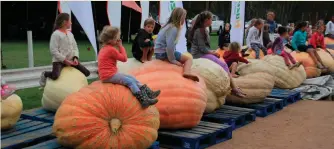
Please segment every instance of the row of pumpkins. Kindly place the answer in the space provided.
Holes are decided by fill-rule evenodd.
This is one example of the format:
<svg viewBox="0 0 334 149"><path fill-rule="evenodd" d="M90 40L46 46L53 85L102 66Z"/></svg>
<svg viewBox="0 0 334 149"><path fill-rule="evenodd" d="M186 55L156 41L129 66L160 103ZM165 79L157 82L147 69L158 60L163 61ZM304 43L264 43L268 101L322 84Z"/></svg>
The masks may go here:
<svg viewBox="0 0 334 149"><path fill-rule="evenodd" d="M207 59L194 59L192 69L200 78L200 82L194 82L182 77L182 67L176 66L160 60L154 60L143 64L133 59L129 59L127 63L119 63L119 72L134 75L139 81L146 84L155 90L160 89L161 93L157 104L146 109L142 109L138 101L126 87L120 85L106 84L96 81L89 85L85 76L76 69L69 67L63 69L61 75L57 81L48 80L43 95L42 102L43 108L56 112L53 128L53 132L57 137L59 143L67 147L80 148L136 148L141 149L148 148L157 138L159 128L171 129L190 128L198 125L203 113L211 113L226 102L242 104L249 104L263 101L271 92L274 87L286 89L296 88L308 77L314 77L320 75L308 54L304 53L291 53L295 58L303 63L300 67L290 70L286 66L282 57L269 55L263 57L259 60L251 58L255 56L253 51L249 50L251 63L247 64L239 64L238 69L240 77L235 79L236 84L248 95L244 98L236 97L230 94L230 80L227 73L217 64ZM19 118L22 110L22 102L16 94L3 101L1 114L2 126L7 122L7 128L13 127ZM318 50L319 54L323 59L326 66L330 67L330 71L334 72L334 61L328 53ZM217 52L224 53L219 48Z"/></svg>

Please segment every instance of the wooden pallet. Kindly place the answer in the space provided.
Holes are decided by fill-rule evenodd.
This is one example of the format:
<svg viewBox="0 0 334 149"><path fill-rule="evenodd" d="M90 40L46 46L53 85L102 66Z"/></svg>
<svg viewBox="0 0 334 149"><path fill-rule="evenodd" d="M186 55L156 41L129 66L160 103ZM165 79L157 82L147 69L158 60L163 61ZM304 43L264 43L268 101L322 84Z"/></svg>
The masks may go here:
<svg viewBox="0 0 334 149"><path fill-rule="evenodd" d="M160 146L168 148L177 149L202 149L222 142L228 140L232 138L232 127L229 125L214 123L201 121L198 126L195 127L191 129L175 130L159 130L158 141L160 142Z"/></svg>
<svg viewBox="0 0 334 149"><path fill-rule="evenodd" d="M213 122L222 124L226 124L231 125L232 129L233 130L234 130L252 122L255 121L256 117L256 110L247 108L245 108L237 107L224 105L220 107L220 108L213 112L205 115L203 115L202 120L205 121Z"/></svg>
<svg viewBox="0 0 334 149"><path fill-rule="evenodd" d="M3 131L1 131L1 148L4 149L20 149L25 147L30 146L39 142L47 141L47 140L55 138L52 134L52 124L39 121L36 121L28 119L21 118L17 123L15 127L9 130Z"/></svg>
<svg viewBox="0 0 334 149"><path fill-rule="evenodd" d="M280 99L283 99L284 103L283 102L284 106L286 106L290 104L294 103L300 100L301 99L301 95L300 92L296 91L280 89L273 89L271 93L268 97Z"/></svg>

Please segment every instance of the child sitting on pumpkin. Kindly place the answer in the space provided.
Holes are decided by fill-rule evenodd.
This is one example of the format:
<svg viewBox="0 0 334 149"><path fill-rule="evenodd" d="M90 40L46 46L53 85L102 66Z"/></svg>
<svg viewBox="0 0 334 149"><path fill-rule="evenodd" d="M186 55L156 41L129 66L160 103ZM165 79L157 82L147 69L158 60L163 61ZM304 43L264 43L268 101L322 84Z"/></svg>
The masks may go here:
<svg viewBox="0 0 334 149"><path fill-rule="evenodd" d="M117 61L126 62L127 60L127 54L125 48L124 48L120 39L120 30L117 28L109 26L105 26L102 31L100 35L100 42L102 43L102 47L98 55L98 70L100 79L104 83L110 83L123 85L129 88L134 96L138 99L143 108L156 104L158 102L157 98L160 93L160 90L156 91L153 91L146 85L141 84L136 78L130 75L119 73L117 66Z"/></svg>
<svg viewBox="0 0 334 149"><path fill-rule="evenodd" d="M231 72L232 77L235 78L240 77L236 73L238 62L249 63L249 61L244 58L240 56L241 48L238 42L233 42L229 44L229 50L224 53L223 57Z"/></svg>
<svg viewBox="0 0 334 149"><path fill-rule="evenodd" d="M279 55L283 57L286 64L289 68L290 69L295 68L293 67L298 67L302 64L300 62L296 62L293 57L292 57L290 53L286 52L284 49L284 45L283 40L289 37L286 27L280 27L278 28L278 32L280 36L281 37L276 38L272 46L272 49L273 55ZM290 64L292 63L293 65Z"/></svg>
<svg viewBox="0 0 334 149"><path fill-rule="evenodd" d="M147 61L151 61L154 53L154 40L152 36L153 35L153 31L155 27L155 20L149 18L145 20L144 25L144 29L140 29L136 37L132 46L132 53L135 59L143 63Z"/></svg>

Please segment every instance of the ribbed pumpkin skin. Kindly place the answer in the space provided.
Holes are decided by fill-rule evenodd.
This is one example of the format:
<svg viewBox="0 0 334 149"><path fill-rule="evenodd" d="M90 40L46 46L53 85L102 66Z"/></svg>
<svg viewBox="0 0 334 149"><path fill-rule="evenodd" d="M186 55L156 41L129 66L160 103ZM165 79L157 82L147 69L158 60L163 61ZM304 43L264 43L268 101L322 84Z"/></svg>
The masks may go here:
<svg viewBox="0 0 334 149"><path fill-rule="evenodd" d="M253 73L242 76L239 77L234 79L235 83L241 88L243 92L247 94L245 98L240 98L232 95L228 95L226 99L226 101L230 103L241 104L248 104L262 102L271 92L274 86L274 78L271 74L260 72L256 72L258 73Z"/></svg>
<svg viewBox="0 0 334 149"><path fill-rule="evenodd" d="M322 49L317 49L317 52L320 57L322 60L325 66L328 67L328 71L332 73L334 72L334 60L331 55Z"/></svg>
<svg viewBox="0 0 334 149"><path fill-rule="evenodd" d="M321 70L316 67L316 65L312 59L309 55L309 54L305 52L301 52L297 53L295 51L290 54L298 61L301 62L304 67L307 77L307 78L311 78L318 77L321 75Z"/></svg>
<svg viewBox="0 0 334 149"><path fill-rule="evenodd" d="M220 107L225 103L225 97L229 94L231 89L230 86L230 79L227 72L225 72L223 68L214 62L210 60L202 58L198 58L200 59L195 59L193 60L192 71L197 72L204 80L207 88L210 92L208 95L208 99L206 108L205 112L208 113L212 112L216 109Z"/></svg>
<svg viewBox="0 0 334 149"><path fill-rule="evenodd" d="M59 143L67 147L83 149L105 149L113 148L117 149L122 148L130 148L147 149L157 138L157 130L159 127L159 114L157 108L151 105L148 109L143 109L138 101L132 94L129 89L121 85L105 84L98 81L68 96L63 102L59 108L55 116L55 120L53 126L53 132L57 137ZM111 124L112 120L120 120L120 127L117 133L114 133L111 128L116 128L117 124L113 125Z"/></svg>
<svg viewBox="0 0 334 149"><path fill-rule="evenodd" d="M204 82L202 78L200 78L200 84L185 78L182 76L183 68L160 60L154 60L144 64L140 67L129 72L138 79L141 83L146 84L151 88L155 90L160 89L161 93L158 98L159 101L156 105L159 111L160 115L160 128L176 129L179 128L191 128L195 126L199 123L206 106L207 98L205 91L206 87Z"/></svg>
<svg viewBox="0 0 334 149"><path fill-rule="evenodd" d="M76 92L83 87L88 85L88 82L86 76L80 72L80 71L75 68L71 67L66 67L62 69L60 77L56 80L55 81L50 79L47 80L46 85L44 89L42 100L42 105L44 109L52 111L56 111L66 97L67 96L75 92Z"/></svg>
<svg viewBox="0 0 334 149"><path fill-rule="evenodd" d="M306 75L303 66L289 70L281 56L277 56L268 55L263 58L263 60L251 60L252 63L248 64L242 64L238 67L238 71L242 76L254 73L260 72L264 72L269 74L272 75L275 82L275 86L279 88L287 89L291 89L297 87L306 79Z"/></svg>
<svg viewBox="0 0 334 149"><path fill-rule="evenodd" d="M23 104L21 99L18 95L14 94L10 96L5 100L1 100L1 130L4 130L12 128L16 124L19 119L23 108Z"/></svg>

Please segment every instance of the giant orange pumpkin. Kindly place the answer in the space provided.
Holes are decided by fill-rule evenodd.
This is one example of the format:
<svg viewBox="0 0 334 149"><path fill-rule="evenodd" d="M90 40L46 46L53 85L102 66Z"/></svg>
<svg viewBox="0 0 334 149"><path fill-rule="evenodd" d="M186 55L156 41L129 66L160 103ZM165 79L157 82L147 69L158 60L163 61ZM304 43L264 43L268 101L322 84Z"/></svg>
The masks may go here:
<svg viewBox="0 0 334 149"><path fill-rule="evenodd" d="M220 58L219 59L224 62L225 62L223 56L225 52L227 49L226 48L222 49L219 48L216 50L216 54L217 52Z"/></svg>
<svg viewBox="0 0 334 149"><path fill-rule="evenodd" d="M318 77L321 75L321 70L317 68L316 64L315 63L312 59L309 54L305 52L301 52L297 53L295 51L290 54L296 59L294 60L301 62L304 67L307 77L307 78L311 78Z"/></svg>
<svg viewBox="0 0 334 149"><path fill-rule="evenodd" d="M155 90L160 89L161 93L158 98L159 101L156 105L159 111L160 115L160 128L167 128L171 129L184 128L190 128L195 126L199 123L206 106L207 98L205 91L205 83L201 77L200 79L200 83L192 81L187 79L182 76L183 68L160 60L152 60L154 61L147 62L140 67L134 70L130 73L138 79L142 83L147 84L151 88Z"/></svg>
<svg viewBox="0 0 334 149"><path fill-rule="evenodd" d="M147 149L157 138L157 130L159 127L159 114L157 109L153 106L143 109L137 99L132 94L128 88L120 85L108 84L104 84L100 82L95 82L90 85L85 87L74 93L66 97L57 111L53 127L53 132L57 137L59 143L66 147L85 149L108 149L113 148L117 149L122 148L126 148Z"/></svg>

